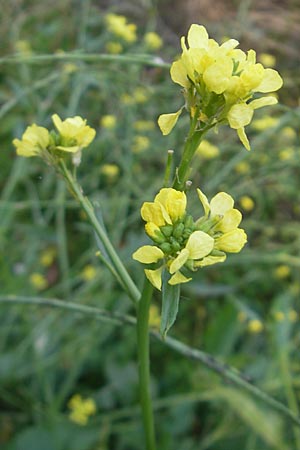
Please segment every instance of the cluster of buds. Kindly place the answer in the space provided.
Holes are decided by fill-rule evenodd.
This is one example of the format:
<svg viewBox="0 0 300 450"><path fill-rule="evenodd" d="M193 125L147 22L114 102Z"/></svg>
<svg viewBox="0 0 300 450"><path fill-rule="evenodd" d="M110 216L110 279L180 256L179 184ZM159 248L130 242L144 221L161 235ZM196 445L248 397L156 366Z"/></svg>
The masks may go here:
<svg viewBox="0 0 300 450"><path fill-rule="evenodd" d="M142 263L156 265L150 269L145 269L146 276L155 287L160 290L162 285L162 274L165 269L169 274L168 284L173 285L189 282L191 278L187 274L195 271L199 268L225 261L227 252L235 253L241 251L247 240L246 232L238 227L243 217L238 210L233 208L234 202L231 196L223 192L218 193L210 202L200 189L196 190L204 210L204 215L195 221L186 211L187 199L185 193L171 188L163 188L156 196L153 202L145 202L141 209L141 215L146 224L144 229L155 245L146 245L141 247L133 254L133 258Z"/></svg>
<svg viewBox="0 0 300 450"><path fill-rule="evenodd" d="M62 121L58 115L54 114L52 119L56 129L49 132L46 128L39 126L35 124L28 126L23 135L21 140L17 139L12 140L18 155L26 157L39 156L46 160L47 162L55 165L57 159L62 158L67 153L73 154L73 160L74 164L80 163L81 150L89 145L93 140L96 133L94 129L86 125L87 121L78 116L72 117Z"/></svg>
<svg viewBox="0 0 300 450"><path fill-rule="evenodd" d="M237 134L245 147L250 150L249 142L243 128L251 122L254 110L264 106L276 104L278 100L273 96L264 96L260 98L253 99L254 93L268 93L276 91L282 86L282 79L276 70L269 68L265 69L262 64L256 62L256 54L254 50L250 50L247 54L237 47L239 43L236 39L231 39L220 45L214 40L209 38L205 27L194 24L190 27L187 38L188 49L184 37L181 38L182 52L180 59L174 62L171 67L171 79L184 88L185 105L175 113L161 115L158 123L164 135L169 134L185 106L191 116L197 119L197 126L199 130L208 127L224 123L228 123L230 127L237 130Z"/></svg>

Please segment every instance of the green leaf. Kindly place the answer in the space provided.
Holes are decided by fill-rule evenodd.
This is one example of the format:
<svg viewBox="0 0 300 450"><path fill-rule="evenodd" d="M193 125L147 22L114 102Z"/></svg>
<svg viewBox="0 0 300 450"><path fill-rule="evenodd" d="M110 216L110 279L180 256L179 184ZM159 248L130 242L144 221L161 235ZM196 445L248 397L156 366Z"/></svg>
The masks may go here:
<svg viewBox="0 0 300 450"><path fill-rule="evenodd" d="M178 311L179 302L180 294L180 284L176 285L171 285L167 283L170 278L170 274L165 270L162 277L162 307L161 318L160 333L164 338L171 327L175 322Z"/></svg>

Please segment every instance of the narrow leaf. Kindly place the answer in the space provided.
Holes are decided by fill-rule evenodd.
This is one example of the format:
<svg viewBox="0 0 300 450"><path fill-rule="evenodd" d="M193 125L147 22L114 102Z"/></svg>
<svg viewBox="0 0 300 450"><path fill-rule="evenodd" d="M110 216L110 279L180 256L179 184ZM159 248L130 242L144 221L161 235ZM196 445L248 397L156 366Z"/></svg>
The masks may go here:
<svg viewBox="0 0 300 450"><path fill-rule="evenodd" d="M160 332L163 338L166 336L168 331L175 322L178 311L179 302L180 294L180 284L174 285L170 285L168 282L170 278L170 274L165 270L162 277L162 306L161 321Z"/></svg>

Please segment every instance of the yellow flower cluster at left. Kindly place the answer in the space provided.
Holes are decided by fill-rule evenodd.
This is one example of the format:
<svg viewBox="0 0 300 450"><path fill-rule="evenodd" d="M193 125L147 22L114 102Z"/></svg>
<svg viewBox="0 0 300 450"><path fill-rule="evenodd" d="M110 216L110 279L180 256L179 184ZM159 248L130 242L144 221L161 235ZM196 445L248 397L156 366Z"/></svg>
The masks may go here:
<svg viewBox="0 0 300 450"><path fill-rule="evenodd" d="M13 144L16 148L17 154L24 157L39 156L44 158L48 161L52 161L57 157L61 157L64 152L76 154L89 145L93 140L96 134L95 130L87 125L85 120L78 116L72 117L62 121L58 115L54 114L52 117L53 122L57 130L57 132L53 130L50 133L46 128L38 126L34 124L26 128L21 140L17 139L13 139Z"/></svg>
<svg viewBox="0 0 300 450"><path fill-rule="evenodd" d="M172 64L170 73L173 81L184 88L185 106L192 117L197 119L199 129L224 123L228 123L231 128L235 129L243 145L249 150L250 146L244 129L251 121L255 110L261 107L277 103L277 99L273 96L265 96L253 99L255 93L268 93L276 91L282 86L282 79L276 70L269 68L265 69L262 64L256 62L256 54L254 50L250 50L246 53L236 48L239 42L232 38L220 45L215 40L210 39L204 26L193 24L189 30L187 38L187 47L185 37L181 38L182 56ZM159 125L164 135L168 134L175 125L183 109L182 107L175 113L161 115L159 119Z"/></svg>
<svg viewBox="0 0 300 450"><path fill-rule="evenodd" d="M199 268L221 262L226 259L226 253L235 253L241 251L247 240L246 232L238 227L243 217L238 210L233 208L234 202L231 196L223 192L219 193L209 202L206 196L198 188L198 195L204 210L204 215L195 221L186 211L187 199L185 193L171 188L163 188L156 196L153 202L145 202L141 209L141 216L146 223L145 228L146 233L156 245L144 245L132 254L134 259L144 264L150 264L154 266L144 271L149 280L157 289L161 289L163 272L168 271L168 284L173 285L187 282L191 280L190 274Z"/></svg>
<svg viewBox="0 0 300 450"><path fill-rule="evenodd" d="M93 399L89 398L84 400L79 394L75 394L69 401L68 406L71 410L70 415L70 420L82 426L86 425L90 416L96 414L96 405Z"/></svg>

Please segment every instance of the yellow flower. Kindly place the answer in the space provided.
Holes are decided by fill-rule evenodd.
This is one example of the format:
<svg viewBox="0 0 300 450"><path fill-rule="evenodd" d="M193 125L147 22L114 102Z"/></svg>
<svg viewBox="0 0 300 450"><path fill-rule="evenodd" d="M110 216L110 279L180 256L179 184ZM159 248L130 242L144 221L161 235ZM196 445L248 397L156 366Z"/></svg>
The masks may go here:
<svg viewBox="0 0 300 450"><path fill-rule="evenodd" d="M282 79L275 69L264 68L262 64L256 62L256 53L251 49L247 54L236 48L239 43L234 39L230 39L220 45L214 40L209 38L207 31L203 26L192 24L188 32L186 45L185 37L181 37L182 54L179 59L172 64L170 73L173 81L184 88L185 106L193 118L196 110L198 114L197 131L209 126L227 122L231 128L236 129L239 137L245 147L249 150L250 146L244 128L251 122L254 110L269 105L277 104L277 99L273 96L262 97L252 100L254 93L270 93L279 89L282 84ZM164 135L168 134L175 125L181 111L181 109L173 114L160 116L159 125Z"/></svg>
<svg viewBox="0 0 300 450"><path fill-rule="evenodd" d="M84 400L79 394L75 394L69 401L68 406L71 411L69 416L71 421L75 422L77 424L82 426L86 425L90 416L96 414L96 404L94 400L90 398Z"/></svg>
<svg viewBox="0 0 300 450"><path fill-rule="evenodd" d="M275 277L281 279L287 278L290 275L291 271L290 267L286 265L282 264L283 265L279 265L275 270Z"/></svg>
<svg viewBox="0 0 300 450"><path fill-rule="evenodd" d="M276 321L280 322L284 321L285 318L285 314L281 311L275 311L274 313L274 317Z"/></svg>
<svg viewBox="0 0 300 450"><path fill-rule="evenodd" d="M146 150L147 150L150 145L150 141L148 137L144 136L135 136L132 148L133 153L140 153Z"/></svg>
<svg viewBox="0 0 300 450"><path fill-rule="evenodd" d="M90 281L96 278L97 272L96 268L93 265L89 264L83 268L83 269L81 273L82 278L86 281Z"/></svg>
<svg viewBox="0 0 300 450"><path fill-rule="evenodd" d="M54 124L59 133L59 137L60 141L56 148L60 150L68 152L75 153L88 146L92 142L94 138L96 133L94 129L86 125L86 121L79 116L72 117L62 121L58 115L54 114L52 118Z"/></svg>
<svg viewBox="0 0 300 450"><path fill-rule="evenodd" d="M285 161L293 159L294 155L295 155L295 151L293 147L289 147L284 149L279 152L279 158L281 161Z"/></svg>
<svg viewBox="0 0 300 450"><path fill-rule="evenodd" d="M147 91L145 88L139 87L135 89L132 95L136 103L144 103L148 100L149 96Z"/></svg>
<svg viewBox="0 0 300 450"><path fill-rule="evenodd" d="M117 120L116 116L112 115L106 115L101 118L100 125L104 128L108 129L112 129L115 128L116 124L117 124Z"/></svg>
<svg viewBox="0 0 300 450"><path fill-rule="evenodd" d="M298 319L298 315L297 311L296 311L292 309L288 311L288 317L290 321L290 322L295 323Z"/></svg>
<svg viewBox="0 0 300 450"><path fill-rule="evenodd" d="M106 51L111 54L118 54L122 53L123 49L122 45L118 42L115 42L111 41L106 44Z"/></svg>
<svg viewBox="0 0 300 450"><path fill-rule="evenodd" d="M13 140L13 144L16 148L17 154L21 156L28 157L35 156L40 154L49 146L50 142L50 136L48 131L46 128L38 126L35 124L27 127L22 137L22 140L16 139Z"/></svg>
<svg viewBox="0 0 300 450"><path fill-rule="evenodd" d="M147 47L152 50L157 50L161 48L163 44L163 42L161 38L157 33L153 32L147 32L144 37L144 41Z"/></svg>
<svg viewBox="0 0 300 450"><path fill-rule="evenodd" d="M245 211L249 211L253 210L253 209L255 205L254 201L248 196L244 196L240 198L239 202L242 207Z"/></svg>
<svg viewBox="0 0 300 450"><path fill-rule="evenodd" d="M114 35L119 37L125 41L129 43L133 43L137 40L136 31L136 25L128 23L126 17L121 15L112 14L108 14L105 18L108 30Z"/></svg>
<svg viewBox="0 0 300 450"><path fill-rule="evenodd" d="M259 119L254 120L251 125L254 129L259 131L263 131L269 128L271 128L277 125L279 121L279 119L271 116L264 116Z"/></svg>
<svg viewBox="0 0 300 450"><path fill-rule="evenodd" d="M100 172L111 181L115 180L118 176L120 172L120 168L115 164L103 164L100 169Z"/></svg>
<svg viewBox="0 0 300 450"><path fill-rule="evenodd" d="M202 140L199 146L196 151L196 154L204 158L205 159L212 159L216 157L220 154L219 148L208 141L206 140Z"/></svg>
<svg viewBox="0 0 300 450"><path fill-rule="evenodd" d="M29 278L30 283L38 290L43 290L48 286L48 282L44 275L43 275L39 273L32 273Z"/></svg>
<svg viewBox="0 0 300 450"><path fill-rule="evenodd" d="M186 277L182 271L196 271L198 268L225 261L226 256L225 252L237 252L241 250L247 239L244 230L238 228L241 218L241 213L233 207L234 201L227 193L220 193L215 196L210 203L202 192L198 190L199 197L204 207L205 215L196 221L186 213L186 207L187 201L185 193L171 188L163 188L156 196L153 202L145 202L141 209L141 216L146 223L145 228L146 233L156 245L145 245L141 247L132 255L134 259L144 264L153 264L153 268L145 269L146 276L157 289L161 289L163 271L169 272L168 284L174 285L189 282L192 277Z"/></svg>
<svg viewBox="0 0 300 450"><path fill-rule="evenodd" d="M263 330L264 326L262 322L260 320L256 319L253 319L248 322L248 328L249 332L253 333L254 334L260 333Z"/></svg>
<svg viewBox="0 0 300 450"><path fill-rule="evenodd" d="M259 56L259 60L262 64L270 67L274 67L276 64L276 59L273 55L266 53L261 53Z"/></svg>
<svg viewBox="0 0 300 450"><path fill-rule="evenodd" d="M150 131L156 128L154 122L145 120L140 120L135 122L134 123L134 129L138 131Z"/></svg>
<svg viewBox="0 0 300 450"><path fill-rule="evenodd" d="M52 248L50 247L42 252L42 254L40 258L40 262L44 267L48 267L51 266L55 259L57 252L56 248Z"/></svg>
<svg viewBox="0 0 300 450"><path fill-rule="evenodd" d="M20 53L25 56L29 56L33 54L33 53L30 42L26 40L17 40L15 43L15 48L16 52Z"/></svg>

